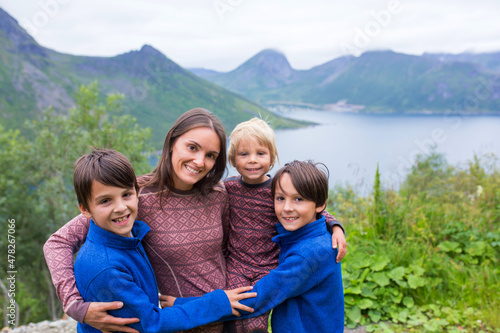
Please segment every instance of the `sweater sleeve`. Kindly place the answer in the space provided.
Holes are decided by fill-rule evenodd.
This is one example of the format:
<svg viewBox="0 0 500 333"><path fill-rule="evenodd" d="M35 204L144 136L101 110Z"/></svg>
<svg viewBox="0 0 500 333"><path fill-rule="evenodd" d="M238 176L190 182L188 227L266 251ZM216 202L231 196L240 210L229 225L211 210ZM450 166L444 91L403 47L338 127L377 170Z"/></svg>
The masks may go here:
<svg viewBox="0 0 500 333"><path fill-rule="evenodd" d="M196 296L192 297L177 297L175 301L174 302L174 306L181 305L186 304L184 303L190 302L197 299L201 297L202 296Z"/></svg>
<svg viewBox="0 0 500 333"><path fill-rule="evenodd" d="M333 227L335 226L339 226L345 234L345 231L343 227L339 221L327 211L325 209L322 214L324 217L325 215L325 219L327 226L327 227L330 233L333 233Z"/></svg>
<svg viewBox="0 0 500 333"><path fill-rule="evenodd" d="M84 293L85 299L96 301L107 302L119 299L124 303L123 308L108 312L111 316L128 318L137 317L141 321L130 326L142 332L161 332L166 333L186 330L213 322L219 321L225 316L231 315L232 309L229 301L224 291L219 289L184 304L162 309L152 302L147 295L136 283L130 273L118 268L107 268L94 277Z"/></svg>
<svg viewBox="0 0 500 333"><path fill-rule="evenodd" d="M43 249L46 262L52 277L52 281L56 289L56 293L63 304L63 309L66 313L79 322L83 322L87 310L90 303L84 302L76 286L73 267L73 254L78 251L85 241L89 228L90 220L80 214L62 227L48 239L44 245Z"/></svg>
<svg viewBox="0 0 500 333"><path fill-rule="evenodd" d="M271 270L270 273L258 281L251 292L257 292L257 297L240 300L239 302L254 309L254 313L249 313L239 310L242 315L239 317L232 315L224 318L223 321L251 318L261 315L274 308L286 300L300 295L308 291L317 284L314 272L314 265L306 258L300 255L296 254L290 256L275 269Z"/></svg>

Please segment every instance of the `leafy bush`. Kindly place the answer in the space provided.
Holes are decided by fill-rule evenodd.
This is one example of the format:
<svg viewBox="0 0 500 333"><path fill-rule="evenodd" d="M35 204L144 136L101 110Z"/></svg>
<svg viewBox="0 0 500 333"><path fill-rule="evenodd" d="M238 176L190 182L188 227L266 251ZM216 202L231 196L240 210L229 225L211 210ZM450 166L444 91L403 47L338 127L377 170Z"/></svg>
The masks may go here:
<svg viewBox="0 0 500 333"><path fill-rule="evenodd" d="M348 253L343 262L343 275L347 326L367 325L367 331L424 331L429 332L500 331L500 298L500 270L499 266L500 250L500 174L495 156L475 157L465 168L455 167L448 164L442 155L433 153L428 156L420 156L399 190L382 189L377 168L373 194L367 198L359 197L350 188L337 188L331 193L330 210L343 219L348 235Z"/></svg>

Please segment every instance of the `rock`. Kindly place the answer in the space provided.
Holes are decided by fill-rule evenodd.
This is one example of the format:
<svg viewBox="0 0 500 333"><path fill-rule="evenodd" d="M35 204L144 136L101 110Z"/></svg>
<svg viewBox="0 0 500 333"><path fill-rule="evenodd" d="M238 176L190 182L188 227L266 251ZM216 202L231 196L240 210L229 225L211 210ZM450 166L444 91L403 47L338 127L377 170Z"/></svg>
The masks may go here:
<svg viewBox="0 0 500 333"><path fill-rule="evenodd" d="M32 323L28 324L27 326L23 325L13 329L5 327L0 331L0 333L75 333L77 332L76 328L77 322L71 318L49 322L51 321L44 321L36 324ZM352 329L345 328L344 333L366 333L365 327L363 326Z"/></svg>
<svg viewBox="0 0 500 333"><path fill-rule="evenodd" d="M46 321L35 323L31 323L26 326L21 326L14 328L6 328L2 329L1 333L75 333L77 332L76 328L77 322L69 317L68 319L53 321L54 322Z"/></svg>
<svg viewBox="0 0 500 333"><path fill-rule="evenodd" d="M366 327L364 326L359 326L353 329L345 328L344 329L344 333L366 333Z"/></svg>

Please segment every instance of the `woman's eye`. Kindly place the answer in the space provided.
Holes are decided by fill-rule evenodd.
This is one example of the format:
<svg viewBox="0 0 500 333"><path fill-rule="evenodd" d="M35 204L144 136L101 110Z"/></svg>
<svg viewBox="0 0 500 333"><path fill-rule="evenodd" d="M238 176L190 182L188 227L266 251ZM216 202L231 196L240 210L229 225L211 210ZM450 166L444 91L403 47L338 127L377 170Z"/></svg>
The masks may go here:
<svg viewBox="0 0 500 333"><path fill-rule="evenodd" d="M283 197L276 197L275 200L278 201L282 201L283 199Z"/></svg>
<svg viewBox="0 0 500 333"><path fill-rule="evenodd" d="M214 154L209 154L206 156L210 159L216 159L217 156Z"/></svg>
<svg viewBox="0 0 500 333"><path fill-rule="evenodd" d="M196 146L194 145L188 145L188 149L192 151L196 150Z"/></svg>

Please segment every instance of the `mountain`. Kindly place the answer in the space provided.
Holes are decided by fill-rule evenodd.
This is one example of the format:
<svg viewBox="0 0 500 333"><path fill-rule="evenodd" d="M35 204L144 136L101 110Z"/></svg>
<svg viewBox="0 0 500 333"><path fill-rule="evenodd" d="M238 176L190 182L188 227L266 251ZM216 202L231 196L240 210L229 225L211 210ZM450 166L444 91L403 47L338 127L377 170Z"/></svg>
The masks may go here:
<svg viewBox="0 0 500 333"><path fill-rule="evenodd" d="M442 54L417 56L402 54L389 51L374 51L364 53L358 57L348 56L338 58L307 70L296 70L291 67L283 54L269 49L259 53L232 71L226 73L197 69L192 71L202 77L226 88L263 104L284 103L302 104L333 109L363 110L367 112L444 112L479 113L500 112L500 53L449 55Z"/></svg>
<svg viewBox="0 0 500 333"><path fill-rule="evenodd" d="M492 53L487 53L475 54L471 53L451 54L437 54L425 53L424 56L438 59L443 62L467 62L475 64L479 66L481 70L485 72L489 72L499 74L500 72L500 52L494 52Z"/></svg>
<svg viewBox="0 0 500 333"><path fill-rule="evenodd" d="M207 81L182 68L150 45L145 45L139 50L112 57L98 57L76 56L60 53L41 46L6 12L0 8L0 117L4 126L17 128L27 119L35 119L41 110L51 107L57 112L66 112L75 104L74 93L80 86L97 80L103 95L110 93L121 93L125 95L124 112L137 118L139 125L152 127L154 147L160 148L166 133L177 117L185 111L195 107L203 107L209 109L220 118L228 132L238 123L260 114L268 119L276 128L301 126L305 123L278 117L257 104L245 98Z"/></svg>
<svg viewBox="0 0 500 333"><path fill-rule="evenodd" d="M245 96L253 100L259 100L261 95L271 89L281 88L286 86L294 81L296 76L299 75L299 71L294 70L290 65L286 57L281 53L277 51L268 49L260 52L234 70L227 73L221 73L214 71L203 69L190 69L193 73L219 85L235 92L245 92Z"/></svg>

